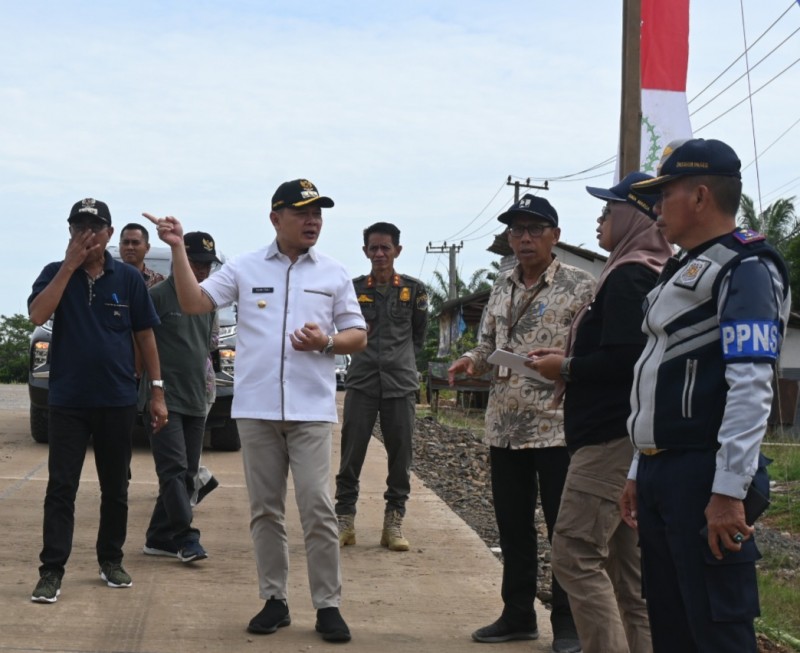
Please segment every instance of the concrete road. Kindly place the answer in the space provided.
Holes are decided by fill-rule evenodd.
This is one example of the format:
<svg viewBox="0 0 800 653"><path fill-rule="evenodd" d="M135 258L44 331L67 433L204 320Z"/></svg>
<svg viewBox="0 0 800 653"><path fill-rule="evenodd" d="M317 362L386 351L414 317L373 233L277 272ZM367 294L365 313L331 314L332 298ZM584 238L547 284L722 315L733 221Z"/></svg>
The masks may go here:
<svg viewBox="0 0 800 653"><path fill-rule="evenodd" d="M149 449L134 450L125 566L134 579L131 589L110 589L99 578L94 549L99 507L98 487L91 450L87 457L77 501L74 546L57 604L32 604L29 597L38 577L38 554L41 544L42 504L47 478L47 446L34 443L29 435L26 386L0 386L0 652L130 652L165 653L189 651L252 652L320 652L349 650L353 653L451 653L489 649L508 653L549 651L552 638L547 611L538 605L540 638L537 642L513 642L492 647L471 642L470 632L499 616L501 566L477 535L415 477L404 530L413 547L406 553L389 552L379 546L386 464L382 444L373 440L364 469L357 527L358 545L342 549L343 591L342 612L354 636L348 645L324 643L314 631L315 612L310 602L301 529L290 489L288 523L291 562L289 602L293 624L272 635L256 636L245 632L246 623L264 605L258 595L249 529L248 503L239 453L206 451L204 461L222 484L197 508L195 518L210 558L192 565L141 554L144 534L158 489ZM333 440L334 469L338 461L338 427Z"/></svg>

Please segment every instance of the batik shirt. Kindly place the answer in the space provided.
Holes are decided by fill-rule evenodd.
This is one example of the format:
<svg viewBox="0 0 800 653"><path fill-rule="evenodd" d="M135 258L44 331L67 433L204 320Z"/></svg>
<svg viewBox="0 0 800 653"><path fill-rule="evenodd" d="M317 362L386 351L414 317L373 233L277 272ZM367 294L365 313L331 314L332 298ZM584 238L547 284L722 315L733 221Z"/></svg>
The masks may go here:
<svg viewBox="0 0 800 653"><path fill-rule="evenodd" d="M155 285L165 280L165 276L158 272L150 269L144 264L142 268L141 273L145 281L145 284L148 289L152 288Z"/></svg>
<svg viewBox="0 0 800 653"><path fill-rule="evenodd" d="M590 273L562 263L554 258L537 283L527 289L522 281L520 265L501 275L495 283L482 319L478 346L466 354L473 362L477 373L483 373L493 367L485 361L495 349L504 349L524 356L534 349L552 347L563 349L572 319L583 304L590 300L596 281ZM550 406L554 390L553 383L543 383L515 373L500 375L496 367L485 416L486 428L485 443L491 446L518 449L565 446L563 412Z"/></svg>

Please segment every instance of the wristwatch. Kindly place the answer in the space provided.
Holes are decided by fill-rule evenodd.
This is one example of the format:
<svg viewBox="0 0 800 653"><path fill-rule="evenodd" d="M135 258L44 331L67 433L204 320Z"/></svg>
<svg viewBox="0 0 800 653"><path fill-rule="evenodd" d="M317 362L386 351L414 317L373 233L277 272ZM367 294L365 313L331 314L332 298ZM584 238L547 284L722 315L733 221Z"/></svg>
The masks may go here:
<svg viewBox="0 0 800 653"><path fill-rule="evenodd" d="M164 388L164 381L160 379L155 379L150 381L150 387L153 388L160 388L163 392Z"/></svg>
<svg viewBox="0 0 800 653"><path fill-rule="evenodd" d="M561 364L560 371L560 376L562 377L563 381L567 383L571 381L571 367L572 357L564 357Z"/></svg>
<svg viewBox="0 0 800 653"><path fill-rule="evenodd" d="M334 348L334 342L333 335L327 335L328 340L327 343L320 352L325 355L332 353Z"/></svg>

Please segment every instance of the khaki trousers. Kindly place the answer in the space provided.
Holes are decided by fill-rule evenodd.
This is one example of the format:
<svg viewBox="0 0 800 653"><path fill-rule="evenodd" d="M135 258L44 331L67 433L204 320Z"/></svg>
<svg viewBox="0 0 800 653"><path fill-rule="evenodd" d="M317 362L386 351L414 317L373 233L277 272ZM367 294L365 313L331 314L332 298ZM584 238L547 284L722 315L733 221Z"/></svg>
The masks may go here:
<svg viewBox="0 0 800 653"><path fill-rule="evenodd" d="M552 564L554 573L567 594L580 639L583 653L653 653L645 601L642 597L640 557L637 533L622 522L618 504L633 455L633 449L627 436L602 444L583 447L577 450L571 458L552 542Z"/></svg>
<svg viewBox="0 0 800 653"><path fill-rule="evenodd" d="M237 423L242 447L245 478L249 494L251 514L250 528L255 550L260 593L261 599L287 599L289 558L285 518L288 471L292 473L296 501L303 530L312 603L315 609L340 606L341 578L339 559L338 525L329 491L332 424L325 422L290 422L244 419L238 419Z"/></svg>

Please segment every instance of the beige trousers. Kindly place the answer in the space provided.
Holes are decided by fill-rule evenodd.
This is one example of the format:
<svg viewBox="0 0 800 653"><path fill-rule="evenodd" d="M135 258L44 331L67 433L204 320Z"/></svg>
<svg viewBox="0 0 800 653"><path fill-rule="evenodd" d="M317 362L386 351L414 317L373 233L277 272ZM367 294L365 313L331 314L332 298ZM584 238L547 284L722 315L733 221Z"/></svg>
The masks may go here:
<svg viewBox="0 0 800 653"><path fill-rule="evenodd" d="M250 529L254 545L261 599L287 599L289 557L285 518L288 471L292 473L295 494L304 536L309 583L314 608L339 607L341 594L341 577L339 559L338 527L330 492L331 424L326 422L288 422L245 419L237 419L242 448L245 479L249 494L251 517Z"/></svg>
<svg viewBox="0 0 800 653"><path fill-rule="evenodd" d="M604 444L582 447L572 454L552 542L552 564L554 573L567 594L579 636L583 653L653 653L645 599L642 599L640 557L636 532L621 521L618 503L632 458L633 450L628 437L623 437Z"/></svg>

